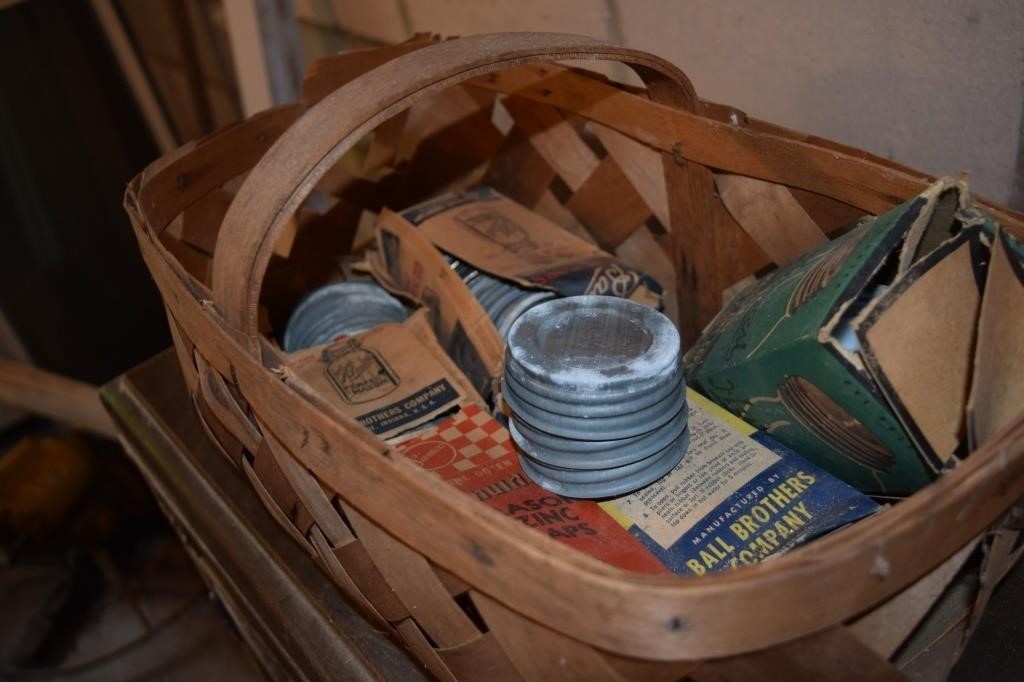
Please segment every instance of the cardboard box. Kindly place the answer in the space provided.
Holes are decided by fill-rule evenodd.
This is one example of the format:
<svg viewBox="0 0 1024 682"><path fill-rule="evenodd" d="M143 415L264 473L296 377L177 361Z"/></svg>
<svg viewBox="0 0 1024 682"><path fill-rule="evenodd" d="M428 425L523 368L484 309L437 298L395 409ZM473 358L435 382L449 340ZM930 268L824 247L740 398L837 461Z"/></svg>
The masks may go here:
<svg viewBox="0 0 1024 682"><path fill-rule="evenodd" d="M994 238L978 325L971 389L967 407L968 433L972 449L982 445L1013 421L1024 409L1024 301L1024 244L1000 229Z"/></svg>
<svg viewBox="0 0 1024 682"><path fill-rule="evenodd" d="M919 489L966 452L964 408L972 372L974 342L989 243L996 227L970 199L963 183L943 178L919 196L874 219L866 219L852 231L767 276L736 296L721 312L686 356L688 380L716 401L837 476L864 491L880 495L904 495Z"/></svg>

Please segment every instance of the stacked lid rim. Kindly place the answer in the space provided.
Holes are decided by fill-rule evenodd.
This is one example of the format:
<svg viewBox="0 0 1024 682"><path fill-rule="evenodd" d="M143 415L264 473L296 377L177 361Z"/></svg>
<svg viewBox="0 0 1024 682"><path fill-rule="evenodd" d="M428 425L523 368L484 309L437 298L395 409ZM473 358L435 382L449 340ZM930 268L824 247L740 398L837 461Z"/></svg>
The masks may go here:
<svg viewBox="0 0 1024 682"><path fill-rule="evenodd" d="M293 311L286 325L282 340L282 346L286 352L293 352L330 342L341 336L354 334L371 329L380 324L405 321L407 314L405 306L375 282L367 280L351 280L326 285L315 290L306 296Z"/></svg>
<svg viewBox="0 0 1024 682"><path fill-rule="evenodd" d="M512 412L511 433L518 446L524 471L543 487L575 497L603 497L627 493L661 478L681 460L688 442L686 391L678 331L667 317L651 308L620 298L601 296L579 296L546 302L529 310L512 325L508 339L502 395Z"/></svg>
<svg viewBox="0 0 1024 682"><path fill-rule="evenodd" d="M483 308L501 336L506 339L511 326L526 311L542 302L556 297L555 293L546 290L527 288L485 273L475 269L469 265L450 256L446 256L449 266L464 282Z"/></svg>

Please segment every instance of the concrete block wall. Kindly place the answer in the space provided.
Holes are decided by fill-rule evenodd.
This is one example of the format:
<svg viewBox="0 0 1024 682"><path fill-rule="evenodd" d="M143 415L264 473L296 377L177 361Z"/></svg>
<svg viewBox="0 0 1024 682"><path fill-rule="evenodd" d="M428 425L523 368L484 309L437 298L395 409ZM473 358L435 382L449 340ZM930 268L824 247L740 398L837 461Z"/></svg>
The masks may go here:
<svg viewBox="0 0 1024 682"><path fill-rule="evenodd" d="M676 63L689 75L702 98L733 104L758 118L860 147L937 175L968 172L973 190L999 201L1024 206L1024 156L1021 151L1022 107L1024 103L1024 3L1019 0L862 0L858 2L823 2L812 0L724 0L718 3L641 0L298 0L300 17L304 7L332 17L342 30L372 41L395 42L419 30L454 35L513 30L543 30L587 34L657 53Z"/></svg>

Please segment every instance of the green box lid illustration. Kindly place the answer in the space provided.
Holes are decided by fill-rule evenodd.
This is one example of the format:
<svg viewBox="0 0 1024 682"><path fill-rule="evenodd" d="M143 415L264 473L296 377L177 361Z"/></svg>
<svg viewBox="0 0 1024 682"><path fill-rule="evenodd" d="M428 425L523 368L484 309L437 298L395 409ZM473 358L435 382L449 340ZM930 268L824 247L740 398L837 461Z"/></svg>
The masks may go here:
<svg viewBox="0 0 1024 682"><path fill-rule="evenodd" d="M859 489L877 495L906 495L928 483L966 448L964 410L970 378L972 351L988 253L995 226L971 200L963 183L946 177L920 195L875 218L865 218L853 230L768 275L739 293L720 313L686 356L687 380L718 403Z"/></svg>

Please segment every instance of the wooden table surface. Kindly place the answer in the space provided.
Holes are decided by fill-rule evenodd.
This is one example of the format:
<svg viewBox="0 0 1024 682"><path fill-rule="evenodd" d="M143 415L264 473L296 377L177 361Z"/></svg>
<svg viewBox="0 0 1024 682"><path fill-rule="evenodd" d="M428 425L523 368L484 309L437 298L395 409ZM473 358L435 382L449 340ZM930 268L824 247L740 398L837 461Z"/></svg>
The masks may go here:
<svg viewBox="0 0 1024 682"><path fill-rule="evenodd" d="M172 350L168 350L112 381L102 389L103 399L121 432L122 443L142 473L195 562L271 679L309 679L410 680L425 679L425 672L395 641L373 628L339 592L305 552L278 526L240 472L209 442L196 416Z"/></svg>

